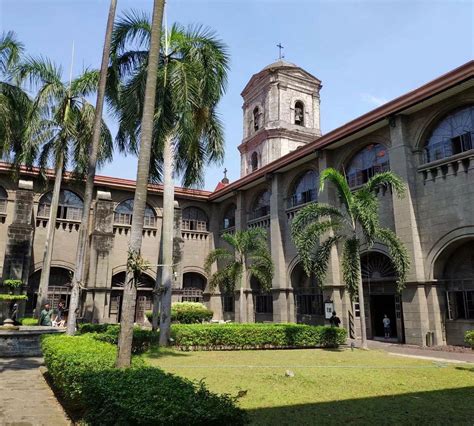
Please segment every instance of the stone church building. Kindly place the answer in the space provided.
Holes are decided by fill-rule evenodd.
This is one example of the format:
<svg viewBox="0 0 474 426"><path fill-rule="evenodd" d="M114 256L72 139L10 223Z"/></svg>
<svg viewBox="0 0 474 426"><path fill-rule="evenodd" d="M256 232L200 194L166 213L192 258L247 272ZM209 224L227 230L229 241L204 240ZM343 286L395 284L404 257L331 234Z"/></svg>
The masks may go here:
<svg viewBox="0 0 474 426"><path fill-rule="evenodd" d="M215 319L239 320L239 294L221 294L208 288L204 260L209 251L222 245L221 233L260 226L268 231L268 241L275 267L275 273L271 293L263 293L256 282L246 282L243 318L248 322L263 321L324 324L324 302L331 301L346 328L357 333L359 304L350 300L344 288L337 250L333 252L327 277L322 287L304 273L290 236L291 221L300 208L310 202L338 202L330 185L321 193L317 192L319 173L328 166L344 171L353 190L380 171L393 170L408 184L407 196L400 200L389 191L379 193L381 223L395 231L410 252L411 266L406 287L399 295L395 288L395 272L385 246L378 244L361 255L369 339L383 336L382 318L386 313L392 321L393 337L402 342L425 345L429 336L434 344L462 344L464 330L474 329L474 62L470 62L323 135L320 129L320 80L294 64L281 60L253 75L243 91L243 139L240 145L241 177L233 183L223 179L213 192L175 188L176 249L179 259L174 272L173 300L202 301L213 310ZM82 293L83 318L90 321L113 322L120 320L122 295L134 193L134 181L97 175L95 200L91 212L91 228L87 283ZM48 185L38 179L37 171L22 171L19 180L13 180L9 164L0 164L0 258L3 279L20 278L27 284L28 300L26 310L32 311L39 282L51 200L52 174ZM61 297L68 300L82 209L83 185L65 175L57 217L49 295L54 306ZM162 186L150 184L142 252L152 265L158 265L162 215ZM156 277L156 267L141 279L137 297L136 320L142 322L145 310L150 308L152 291Z"/></svg>

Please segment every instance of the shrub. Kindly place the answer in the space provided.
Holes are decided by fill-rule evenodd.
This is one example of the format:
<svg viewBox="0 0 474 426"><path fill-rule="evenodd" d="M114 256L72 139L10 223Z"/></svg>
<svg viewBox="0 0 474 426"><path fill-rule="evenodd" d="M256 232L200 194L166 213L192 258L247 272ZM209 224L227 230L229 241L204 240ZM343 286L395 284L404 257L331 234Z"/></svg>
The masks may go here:
<svg viewBox="0 0 474 426"><path fill-rule="evenodd" d="M15 301L26 300L28 299L27 295L9 294L0 294L0 301Z"/></svg>
<svg viewBox="0 0 474 426"><path fill-rule="evenodd" d="M204 321L210 321L213 316L213 311L209 309L201 303L191 302L177 302L172 304L171 313L171 321L175 323L187 324L200 323ZM149 321L152 322L152 311L147 311L146 315Z"/></svg>
<svg viewBox="0 0 474 426"><path fill-rule="evenodd" d="M91 333L103 333L107 331L109 327L114 327L117 325L115 324L106 324L88 323L78 324L78 330L80 334Z"/></svg>
<svg viewBox="0 0 474 426"><path fill-rule="evenodd" d="M470 330L465 332L465 342L474 349L474 330Z"/></svg>
<svg viewBox="0 0 474 426"><path fill-rule="evenodd" d="M245 424L246 414L234 404L234 400L226 395L221 396L209 392L202 383L197 384L163 372L157 368L145 367L142 358L132 357L132 368L123 370L113 369L117 350L113 345L98 341L91 335L78 336L49 335L42 338L42 346L45 362L53 384L71 410L72 409L84 420L90 424L112 425L117 424L154 424L158 425L171 424Z"/></svg>
<svg viewBox="0 0 474 426"><path fill-rule="evenodd" d="M335 347L346 342L347 334L346 329L323 326L314 326L298 324L227 324L223 325L172 325L171 335L174 340L174 344L184 349L198 347L198 349L236 349L279 348L292 347L296 348L313 347Z"/></svg>
<svg viewBox="0 0 474 426"><path fill-rule="evenodd" d="M16 279L7 279L3 281L3 283L4 285L13 289L21 288L23 284L22 280Z"/></svg>
<svg viewBox="0 0 474 426"><path fill-rule="evenodd" d="M38 324L38 319L34 318L27 317L20 319L21 325L26 326L37 326Z"/></svg>
<svg viewBox="0 0 474 426"><path fill-rule="evenodd" d="M159 332L154 332L150 330L140 329L142 328L136 327L133 330L132 353L137 354L142 353L147 350L153 344L157 344L159 341ZM109 325L105 332L101 333L98 333L93 336L97 340L113 344L117 344L120 330L120 325Z"/></svg>

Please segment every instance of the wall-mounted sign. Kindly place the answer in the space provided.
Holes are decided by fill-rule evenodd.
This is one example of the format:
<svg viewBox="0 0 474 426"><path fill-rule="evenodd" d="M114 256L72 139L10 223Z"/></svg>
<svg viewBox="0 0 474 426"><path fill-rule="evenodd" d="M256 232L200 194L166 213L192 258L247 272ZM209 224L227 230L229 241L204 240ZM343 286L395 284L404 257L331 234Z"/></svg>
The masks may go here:
<svg viewBox="0 0 474 426"><path fill-rule="evenodd" d="M325 303L324 301L325 313L325 319L329 320L331 317L334 310L334 303L331 301L326 301Z"/></svg>

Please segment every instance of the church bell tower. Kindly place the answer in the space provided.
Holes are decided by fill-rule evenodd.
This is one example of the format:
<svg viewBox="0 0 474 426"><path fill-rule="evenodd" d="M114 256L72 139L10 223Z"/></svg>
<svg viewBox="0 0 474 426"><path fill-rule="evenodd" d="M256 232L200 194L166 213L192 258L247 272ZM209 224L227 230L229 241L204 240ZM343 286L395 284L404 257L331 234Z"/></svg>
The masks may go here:
<svg viewBox="0 0 474 426"><path fill-rule="evenodd" d="M243 109L243 139L239 149L241 156L241 177L245 176L294 150L300 146L312 141L321 136L320 125L320 98L319 93L322 86L320 80L296 65L281 59L266 67L258 73L253 75L241 94L244 100Z"/></svg>

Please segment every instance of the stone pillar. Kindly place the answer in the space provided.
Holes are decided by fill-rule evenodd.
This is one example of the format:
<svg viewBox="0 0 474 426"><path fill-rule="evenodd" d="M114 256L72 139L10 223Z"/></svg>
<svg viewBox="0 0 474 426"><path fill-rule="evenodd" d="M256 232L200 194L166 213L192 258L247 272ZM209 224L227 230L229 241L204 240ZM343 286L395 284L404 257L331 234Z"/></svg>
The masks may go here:
<svg viewBox="0 0 474 426"><path fill-rule="evenodd" d="M273 298L273 322L289 322L288 295L288 289L290 286L287 279L286 266L284 248L284 223L286 220L286 214L284 206L285 193L283 188L282 175L276 174L272 175L271 188L270 213L270 246L271 254L274 265L274 275L272 284Z"/></svg>
<svg viewBox="0 0 474 426"><path fill-rule="evenodd" d="M94 207L94 214L90 246L90 258L88 280L86 290L93 289L93 294L87 290L83 316L88 320L102 322L108 322L112 280L112 270L110 266L110 253L113 247L114 239L113 229L114 211L114 204L112 201L110 192L106 191L98 191L96 201Z"/></svg>
<svg viewBox="0 0 474 426"><path fill-rule="evenodd" d="M173 289L182 289L183 285L183 272L182 257L183 247L184 241L182 237L181 228L182 210L177 201L175 201L174 210L174 226L173 249L173 265L174 263L173 272ZM159 272L159 276L161 276L160 268L158 268Z"/></svg>
<svg viewBox="0 0 474 426"><path fill-rule="evenodd" d="M14 212L12 223L8 226L7 237L7 241L3 266L3 280L10 279L20 279L26 285L28 281L34 233L34 227L32 222L33 206L33 181L29 180L20 180L18 186L15 197Z"/></svg>
<svg viewBox="0 0 474 426"><path fill-rule="evenodd" d="M406 343L424 345L426 333L429 327L427 302L424 288L425 276L423 256L413 199L416 200L416 182L417 174L412 151L407 136L405 117L397 116L390 121L390 135L391 139L390 160L390 168L395 173L406 183L407 189L405 197L400 199L393 193L393 207L395 231L407 249L410 257L411 265L407 280L407 288L402 292L403 311Z"/></svg>
<svg viewBox="0 0 474 426"><path fill-rule="evenodd" d="M210 288L209 283L209 279L218 269L217 264L215 263L211 266L210 276L206 278L208 279L206 290L206 295L205 299L209 300L208 307L214 312L213 319L219 320L223 319L223 310L221 292L219 288ZM216 248L221 246L220 232L221 228L221 221L222 215L218 205L212 203L211 207L212 211L211 211L209 227L209 247L206 255Z"/></svg>
<svg viewBox="0 0 474 426"><path fill-rule="evenodd" d="M244 193L242 191L238 191L236 195L236 205L235 230L238 231L246 229L247 215L244 197ZM249 301L248 294L249 288L249 284L245 278L244 289L244 313L243 322L248 322L249 320L248 316L249 316L248 308L247 306ZM235 321L238 322L240 321L240 289L236 285L235 292L235 303L234 307L235 317ZM250 292L250 300L252 298ZM249 317L253 317L253 311L251 316ZM253 308L253 302L252 305Z"/></svg>

